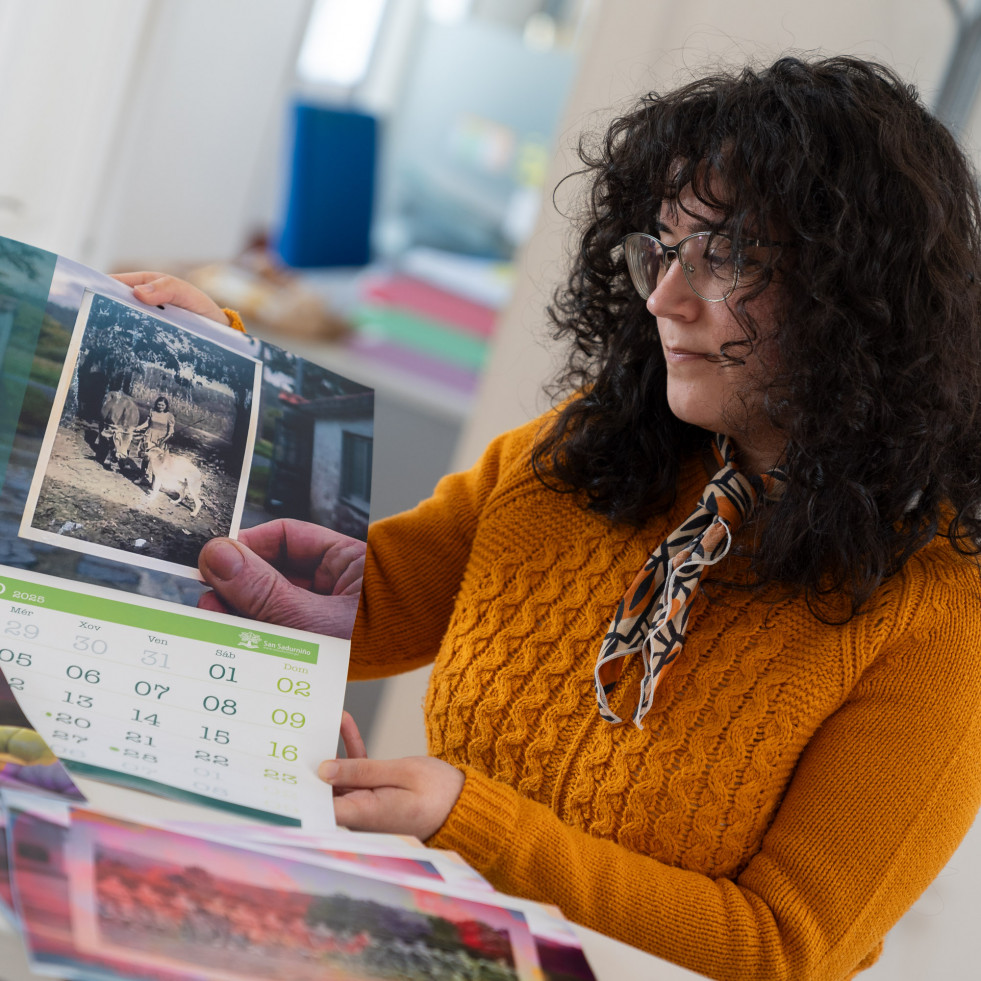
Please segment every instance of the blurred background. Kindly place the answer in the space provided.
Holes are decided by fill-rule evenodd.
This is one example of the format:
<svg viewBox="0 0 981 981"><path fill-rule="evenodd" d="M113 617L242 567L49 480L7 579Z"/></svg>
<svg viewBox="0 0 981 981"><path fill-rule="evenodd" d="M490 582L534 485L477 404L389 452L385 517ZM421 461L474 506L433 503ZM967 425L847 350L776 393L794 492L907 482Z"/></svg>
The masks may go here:
<svg viewBox="0 0 981 981"><path fill-rule="evenodd" d="M491 437L545 408L541 387L562 358L550 345L545 307L564 270L569 226L551 200L558 181L576 168L575 144L581 131L601 132L613 114L645 90L674 86L716 64L771 60L780 53L851 53L888 62L913 84L977 157L981 65L981 6L962 0L784 0L316 0L0 0L0 233L107 270L152 268L184 274L244 315L251 331L376 389L376 415L371 512L373 520L415 504L447 470L471 464ZM890 936L882 962L862 976L875 979L976 978L974 927L981 909L981 832L974 830L947 869ZM421 712L425 671L381 685L353 685L349 698L376 756L424 752ZM560 189L559 206L575 202L574 180Z"/></svg>

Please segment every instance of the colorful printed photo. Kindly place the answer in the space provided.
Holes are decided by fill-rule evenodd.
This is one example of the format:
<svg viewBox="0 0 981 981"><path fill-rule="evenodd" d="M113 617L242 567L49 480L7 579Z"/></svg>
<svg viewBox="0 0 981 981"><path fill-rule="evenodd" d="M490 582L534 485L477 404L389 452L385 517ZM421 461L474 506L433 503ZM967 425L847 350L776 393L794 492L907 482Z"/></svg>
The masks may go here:
<svg viewBox="0 0 981 981"><path fill-rule="evenodd" d="M31 654L20 649L17 640L22 633L28 636L38 628L17 616L0 617L0 787L40 791L76 802L85 802L85 797L78 789L54 752L32 725L17 700L16 691L24 688L25 680L18 673L18 667L30 662Z"/></svg>
<svg viewBox="0 0 981 981"><path fill-rule="evenodd" d="M317 981L325 977L372 981L412 978L480 977L492 981L540 978L533 941L523 914L461 895L402 885L320 863L309 863L114 820L90 812L76 811L69 827L58 826L41 814L20 811L12 813L12 854L19 909L32 956L38 965L131 971L125 977L245 979L288 977L293 981Z"/></svg>

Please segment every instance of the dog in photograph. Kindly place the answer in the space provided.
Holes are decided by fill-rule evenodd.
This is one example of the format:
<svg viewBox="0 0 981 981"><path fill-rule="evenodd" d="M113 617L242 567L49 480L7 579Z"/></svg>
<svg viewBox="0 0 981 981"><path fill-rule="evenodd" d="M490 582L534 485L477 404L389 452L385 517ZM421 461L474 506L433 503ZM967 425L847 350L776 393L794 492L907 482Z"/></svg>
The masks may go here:
<svg viewBox="0 0 981 981"><path fill-rule="evenodd" d="M191 514L196 516L202 505L201 491L203 480L201 472L189 459L172 453L160 447L151 447L146 452L148 463L146 476L151 480L147 503L151 503L161 491L179 493L173 504L178 505L186 499L193 505Z"/></svg>

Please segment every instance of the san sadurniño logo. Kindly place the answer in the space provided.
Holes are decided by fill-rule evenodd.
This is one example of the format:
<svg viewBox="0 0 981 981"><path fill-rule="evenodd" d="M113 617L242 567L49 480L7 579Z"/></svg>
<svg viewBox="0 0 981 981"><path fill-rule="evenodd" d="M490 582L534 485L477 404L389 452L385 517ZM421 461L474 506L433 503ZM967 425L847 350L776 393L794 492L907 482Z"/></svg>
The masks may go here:
<svg viewBox="0 0 981 981"><path fill-rule="evenodd" d="M267 635L254 631L240 631L238 642L236 646L263 653L303 660L312 663L317 662L318 645L294 641L289 641L271 635Z"/></svg>

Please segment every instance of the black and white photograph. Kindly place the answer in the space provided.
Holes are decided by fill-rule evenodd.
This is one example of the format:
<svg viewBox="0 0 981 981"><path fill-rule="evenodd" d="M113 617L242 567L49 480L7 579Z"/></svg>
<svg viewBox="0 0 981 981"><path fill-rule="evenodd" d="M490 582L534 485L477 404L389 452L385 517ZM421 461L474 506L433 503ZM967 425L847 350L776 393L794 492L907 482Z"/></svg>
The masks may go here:
<svg viewBox="0 0 981 981"><path fill-rule="evenodd" d="M181 575L197 577L196 560L203 543L215 536L235 536L241 523L256 433L262 362L230 349L118 299L86 289L49 418L19 531L21 537Z"/></svg>

